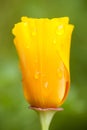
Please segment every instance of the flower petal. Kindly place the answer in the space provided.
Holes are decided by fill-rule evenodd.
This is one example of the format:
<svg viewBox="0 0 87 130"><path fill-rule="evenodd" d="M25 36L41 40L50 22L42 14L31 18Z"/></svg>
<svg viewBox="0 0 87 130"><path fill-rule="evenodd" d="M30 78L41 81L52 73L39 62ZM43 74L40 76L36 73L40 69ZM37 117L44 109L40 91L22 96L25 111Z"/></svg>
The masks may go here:
<svg viewBox="0 0 87 130"><path fill-rule="evenodd" d="M44 18L38 19L32 18L22 17L22 22L19 23L15 25L14 29L12 31L15 36L14 42L17 49L19 55L21 68L23 77L23 83L24 93L25 97L31 105L32 107L49 108L56 108L62 104L67 96L70 84L69 63L69 58L71 35L73 29L73 25L68 24L69 20L69 18L67 17L61 18L47 19L49 18L42 19Z"/></svg>

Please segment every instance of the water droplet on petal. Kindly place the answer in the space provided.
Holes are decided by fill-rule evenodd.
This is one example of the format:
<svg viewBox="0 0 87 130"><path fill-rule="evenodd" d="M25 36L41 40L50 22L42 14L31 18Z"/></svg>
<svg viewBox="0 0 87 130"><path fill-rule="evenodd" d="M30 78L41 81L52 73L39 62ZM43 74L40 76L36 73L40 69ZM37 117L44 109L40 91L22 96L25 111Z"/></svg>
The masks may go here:
<svg viewBox="0 0 87 130"><path fill-rule="evenodd" d="M53 43L56 44L56 40L54 38Z"/></svg>
<svg viewBox="0 0 87 130"><path fill-rule="evenodd" d="M35 79L39 79L40 72L37 71L34 76Z"/></svg>
<svg viewBox="0 0 87 130"><path fill-rule="evenodd" d="M63 25L59 25L56 33L59 35L61 35L65 32L64 31Z"/></svg>
<svg viewBox="0 0 87 130"><path fill-rule="evenodd" d="M36 30L35 28L32 32L32 35L35 36L36 34Z"/></svg>
<svg viewBox="0 0 87 130"><path fill-rule="evenodd" d="M37 63L38 61L38 59L34 59L36 60L33 62Z"/></svg>
<svg viewBox="0 0 87 130"><path fill-rule="evenodd" d="M45 82L44 85L46 89L48 86L48 82Z"/></svg>
<svg viewBox="0 0 87 130"><path fill-rule="evenodd" d="M23 22L24 26L27 26L28 25L27 22Z"/></svg>
<svg viewBox="0 0 87 130"><path fill-rule="evenodd" d="M32 32L32 35L35 36L37 34L34 32Z"/></svg>
<svg viewBox="0 0 87 130"><path fill-rule="evenodd" d="M62 69L58 68L57 70L57 74L60 79L62 78L63 74L63 73Z"/></svg>
<svg viewBox="0 0 87 130"><path fill-rule="evenodd" d="M26 46L27 50L29 47L30 46Z"/></svg>
<svg viewBox="0 0 87 130"><path fill-rule="evenodd" d="M58 28L59 30L63 29L63 25L59 25Z"/></svg>

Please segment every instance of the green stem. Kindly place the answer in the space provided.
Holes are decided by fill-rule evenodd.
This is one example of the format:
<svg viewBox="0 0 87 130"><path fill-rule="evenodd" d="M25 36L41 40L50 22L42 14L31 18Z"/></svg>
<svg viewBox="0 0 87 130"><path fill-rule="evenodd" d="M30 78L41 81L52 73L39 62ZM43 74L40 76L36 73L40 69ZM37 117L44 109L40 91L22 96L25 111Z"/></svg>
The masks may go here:
<svg viewBox="0 0 87 130"><path fill-rule="evenodd" d="M56 111L50 110L46 110L48 111L38 111L39 115L42 128L42 130L49 130L49 127L52 119Z"/></svg>

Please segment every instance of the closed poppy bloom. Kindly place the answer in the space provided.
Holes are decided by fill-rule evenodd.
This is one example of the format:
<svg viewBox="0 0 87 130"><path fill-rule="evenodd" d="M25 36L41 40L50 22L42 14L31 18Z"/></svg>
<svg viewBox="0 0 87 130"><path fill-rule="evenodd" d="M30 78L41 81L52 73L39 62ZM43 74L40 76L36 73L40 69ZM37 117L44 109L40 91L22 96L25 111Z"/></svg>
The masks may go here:
<svg viewBox="0 0 87 130"><path fill-rule="evenodd" d="M70 50L71 36L73 29L73 25L69 24L69 17L57 18L50 19L46 18L40 18L42 19L32 18L22 17L22 21L16 24L12 31L15 36L14 41L19 57L23 80L23 87L24 93L26 100L30 103L31 107L42 108L57 108L63 103L67 96L70 85L70 75L69 64Z"/></svg>

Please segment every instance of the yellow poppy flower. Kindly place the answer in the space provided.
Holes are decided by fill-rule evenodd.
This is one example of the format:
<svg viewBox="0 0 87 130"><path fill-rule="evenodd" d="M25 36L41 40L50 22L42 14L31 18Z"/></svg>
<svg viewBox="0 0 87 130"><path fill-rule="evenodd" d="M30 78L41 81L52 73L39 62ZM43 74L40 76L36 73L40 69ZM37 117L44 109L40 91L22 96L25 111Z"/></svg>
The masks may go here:
<svg viewBox="0 0 87 130"><path fill-rule="evenodd" d="M69 62L70 50L71 36L73 28L73 25L69 24L69 17L57 18L50 19L46 18L40 18L42 19L32 18L22 17L22 21L16 24L12 31L15 36L14 41L17 50L19 55L21 70L22 70L23 82L23 88L25 97L32 107L41 108L57 108L63 103L67 96L70 85L70 79Z"/></svg>

